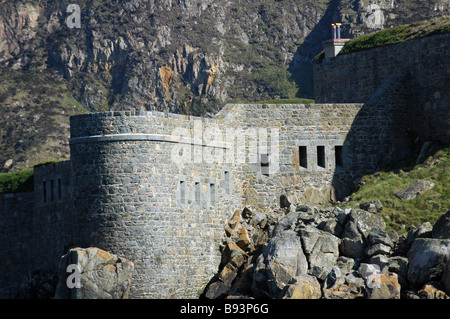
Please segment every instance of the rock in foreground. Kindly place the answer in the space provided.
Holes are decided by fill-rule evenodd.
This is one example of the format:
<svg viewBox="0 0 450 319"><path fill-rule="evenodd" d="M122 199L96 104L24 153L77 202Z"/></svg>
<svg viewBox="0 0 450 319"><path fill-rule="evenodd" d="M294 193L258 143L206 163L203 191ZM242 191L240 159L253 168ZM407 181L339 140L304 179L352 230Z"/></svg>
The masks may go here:
<svg viewBox="0 0 450 319"><path fill-rule="evenodd" d="M95 247L85 248L76 248L70 249L68 253L61 258L59 270L59 280L56 290L55 299L127 299L131 286L134 264L130 261Z"/></svg>

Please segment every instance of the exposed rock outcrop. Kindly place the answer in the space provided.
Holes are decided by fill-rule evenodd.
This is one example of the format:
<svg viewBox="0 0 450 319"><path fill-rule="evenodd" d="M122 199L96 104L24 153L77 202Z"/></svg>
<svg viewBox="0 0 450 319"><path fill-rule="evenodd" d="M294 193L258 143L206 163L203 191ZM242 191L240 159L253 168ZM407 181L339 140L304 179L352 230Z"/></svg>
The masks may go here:
<svg viewBox="0 0 450 319"><path fill-rule="evenodd" d="M229 222L224 240L223 258L224 262L218 277L213 279L206 289L204 296L208 298L235 298L334 299L347 299L364 298L371 299L428 298L448 298L450 263L450 237L442 238L433 238L431 229L436 229L435 234L445 237L439 230L445 228L446 213L433 227L429 222L411 230L408 235L399 237L395 231L387 231L385 223L379 213L383 208L379 205L368 203L359 206L367 209L330 207L325 209L306 205L297 205L293 211L291 205L281 202L284 207L265 214L252 212L247 206L243 212L237 211ZM243 246L241 238L240 229L246 229L247 240Z"/></svg>
<svg viewBox="0 0 450 319"><path fill-rule="evenodd" d="M134 268L133 262L95 247L84 248L76 248L70 249L68 253L61 258L59 270L59 280L56 290L55 299L127 299L130 290Z"/></svg>

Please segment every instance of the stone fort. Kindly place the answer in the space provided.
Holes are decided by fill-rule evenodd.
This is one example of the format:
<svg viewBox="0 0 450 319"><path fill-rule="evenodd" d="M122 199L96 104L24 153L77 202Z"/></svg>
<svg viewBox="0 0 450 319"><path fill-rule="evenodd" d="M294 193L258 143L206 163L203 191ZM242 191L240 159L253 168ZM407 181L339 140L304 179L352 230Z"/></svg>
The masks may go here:
<svg viewBox="0 0 450 319"><path fill-rule="evenodd" d="M388 163L403 159L417 151L426 140L449 144L449 33L345 55L328 54L314 65L316 104L227 104L213 119L157 112L126 111L94 113L75 116L70 119L70 160L34 166L34 192L0 195L1 231L0 297L13 299L21 282L37 269L57 269L60 257L71 247L98 247L133 261L135 268L130 298L197 298L218 270L221 256L219 249L227 220L237 211L246 207L261 212L280 206L280 195L286 195L292 204L307 203L327 205L350 194L364 174L376 171Z"/></svg>

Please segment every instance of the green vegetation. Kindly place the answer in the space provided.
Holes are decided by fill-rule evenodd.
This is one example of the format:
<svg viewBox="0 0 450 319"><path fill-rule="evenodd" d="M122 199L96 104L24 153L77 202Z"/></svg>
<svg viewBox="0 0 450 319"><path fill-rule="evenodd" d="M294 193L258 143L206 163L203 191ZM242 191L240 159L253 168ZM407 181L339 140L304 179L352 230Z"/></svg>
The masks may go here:
<svg viewBox="0 0 450 319"><path fill-rule="evenodd" d="M6 173L0 173L0 193L11 193L28 192L33 191L34 187L34 169L30 168L22 171Z"/></svg>
<svg viewBox="0 0 450 319"><path fill-rule="evenodd" d="M45 71L41 72L21 71L16 71L8 69L0 69L0 111L1 115L0 120L0 164L2 165L9 159L14 159L13 171L28 168L39 162L55 159L68 158L68 145L64 139L68 139L69 116L87 112L73 96L63 80L55 72Z"/></svg>
<svg viewBox="0 0 450 319"><path fill-rule="evenodd" d="M429 20L425 20L410 24L402 25L377 32L373 34L364 35L349 41L339 53L340 55L369 49L376 47L398 43L414 39L421 38L432 35L450 32L450 16L442 16L444 17L434 18Z"/></svg>
<svg viewBox="0 0 450 319"><path fill-rule="evenodd" d="M427 221L434 224L441 215L447 212L450 208L450 147L446 147L440 149L434 148L431 155L420 164L414 166L416 158L412 158L377 173L363 177L362 181L364 185L355 193L351 196L353 200L345 206L353 206L360 203L379 199L383 205L383 209L381 213L386 222L388 229L393 229L400 233L406 232L411 225L417 226ZM424 179L432 181L436 186L432 189L425 192L414 199L403 201L396 197L394 193L409 186L412 182L419 179Z"/></svg>

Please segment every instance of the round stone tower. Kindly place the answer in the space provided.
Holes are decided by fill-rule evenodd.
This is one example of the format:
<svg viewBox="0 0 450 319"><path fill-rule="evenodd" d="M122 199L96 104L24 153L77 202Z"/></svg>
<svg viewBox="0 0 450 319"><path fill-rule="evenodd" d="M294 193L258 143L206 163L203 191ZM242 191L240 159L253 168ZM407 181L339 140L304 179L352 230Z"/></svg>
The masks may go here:
<svg viewBox="0 0 450 319"><path fill-rule="evenodd" d="M181 137L172 134L181 128L186 132L192 132L194 120L186 116L153 112L138 112L122 111L79 115L71 118L71 152L73 195L76 217L73 228L80 245L98 247L132 260L135 264L135 271L130 298L195 298L199 296L208 282L217 271L220 261L219 246L222 238L224 223L231 216L232 204L228 210L222 209L221 204L234 196L221 187L224 177L223 164L211 165L188 160L173 162L173 147L181 144L188 148L203 147L188 136ZM210 126L215 120L196 119L202 123Z"/></svg>

